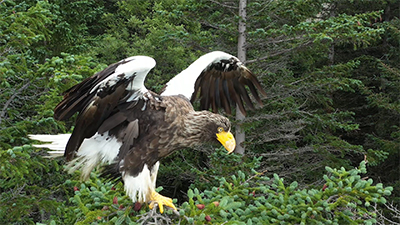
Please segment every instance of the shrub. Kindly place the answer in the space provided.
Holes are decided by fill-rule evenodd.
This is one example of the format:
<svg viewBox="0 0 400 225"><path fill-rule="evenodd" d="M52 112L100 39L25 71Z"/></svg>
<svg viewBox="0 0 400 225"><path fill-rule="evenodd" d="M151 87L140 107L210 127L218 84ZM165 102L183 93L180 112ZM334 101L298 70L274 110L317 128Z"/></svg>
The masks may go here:
<svg viewBox="0 0 400 225"><path fill-rule="evenodd" d="M351 170L326 168L327 173L323 177L325 184L318 188L300 188L296 182L286 185L283 179L275 174L271 179L260 173L255 173L251 176L239 171L234 175L226 178L222 177L219 178L220 185L200 192L197 188L189 189L187 195L189 200L178 207L179 215L169 210L162 215L141 205L131 203L129 199L123 195L122 185L113 186L109 183L103 183L96 179L92 182L85 183L80 185L67 181L76 187L75 196L69 200L76 206L71 206L76 214L76 222L80 224L110 222L117 224L125 223L130 224L160 222L167 224L284 224L376 224L378 212L375 205L386 203L386 197L391 195L392 187L384 187L381 183L373 184L373 180L360 176L366 173L366 162L362 161L358 167Z"/></svg>

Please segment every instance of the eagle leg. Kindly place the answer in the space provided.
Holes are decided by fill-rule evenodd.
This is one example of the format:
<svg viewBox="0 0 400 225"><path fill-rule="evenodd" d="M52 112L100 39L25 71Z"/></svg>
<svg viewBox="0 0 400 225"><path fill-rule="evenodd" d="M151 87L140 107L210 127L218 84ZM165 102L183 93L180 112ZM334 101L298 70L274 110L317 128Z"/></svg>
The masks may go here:
<svg viewBox="0 0 400 225"><path fill-rule="evenodd" d="M164 205L171 208L175 210L177 210L177 209L172 202L173 201L171 198L160 195L160 194L153 190L150 194L150 199L151 203L149 204L149 208L152 209L157 204L159 207L160 213L163 213L164 209Z"/></svg>

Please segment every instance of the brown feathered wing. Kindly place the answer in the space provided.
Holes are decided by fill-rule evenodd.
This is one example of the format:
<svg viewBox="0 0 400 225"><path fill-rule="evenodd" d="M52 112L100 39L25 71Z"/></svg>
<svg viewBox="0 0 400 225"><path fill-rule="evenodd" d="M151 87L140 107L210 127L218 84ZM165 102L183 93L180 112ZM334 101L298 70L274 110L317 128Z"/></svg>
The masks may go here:
<svg viewBox="0 0 400 225"><path fill-rule="evenodd" d="M67 144L64 155L67 161L71 160L85 138L90 138L98 131L103 122L115 112L117 106L123 101L134 101L134 95L141 95L140 91L144 89L143 81L148 72L155 66L155 62L153 58L142 56L134 56L111 65L104 70L86 79L82 82L66 91L64 95L64 99L58 104L54 111L54 117L58 120L66 120L76 113L79 113L76 122L75 127ZM105 132L104 126L99 132Z"/></svg>

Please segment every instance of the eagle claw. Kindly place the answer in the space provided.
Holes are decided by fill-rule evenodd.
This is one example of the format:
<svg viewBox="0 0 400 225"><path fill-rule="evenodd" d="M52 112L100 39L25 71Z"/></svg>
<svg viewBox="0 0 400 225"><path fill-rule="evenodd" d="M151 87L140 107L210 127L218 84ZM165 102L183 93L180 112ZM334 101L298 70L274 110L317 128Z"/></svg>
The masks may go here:
<svg viewBox="0 0 400 225"><path fill-rule="evenodd" d="M160 213L163 213L164 211L164 205L171 208L175 210L177 210L173 203L172 204L173 200L171 198L163 196L158 193L154 191L151 194L150 201L152 202L149 204L149 208L152 209L153 209L156 204L159 206Z"/></svg>

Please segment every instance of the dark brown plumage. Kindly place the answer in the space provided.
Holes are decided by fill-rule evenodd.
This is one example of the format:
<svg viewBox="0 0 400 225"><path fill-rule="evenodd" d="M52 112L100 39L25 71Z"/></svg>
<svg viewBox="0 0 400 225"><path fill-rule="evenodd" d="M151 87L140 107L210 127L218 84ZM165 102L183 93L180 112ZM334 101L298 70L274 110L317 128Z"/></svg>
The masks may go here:
<svg viewBox="0 0 400 225"><path fill-rule="evenodd" d="M69 163L70 171L81 168L83 178L88 178L91 171L96 165L104 163L108 165L104 171L105 175L113 179L122 178L127 193L133 201L157 203L163 212L163 205L175 208L171 199L162 196L155 192L155 183L159 164L159 160L182 148L192 147L208 142L219 142L231 153L234 149L236 143L230 130L231 126L229 121L226 117L207 111L195 111L189 99L193 102L199 96L202 109L211 109L215 112L222 107L227 113L231 113L231 108L235 103L239 105L240 110L245 114L245 108L243 102L250 108L254 108L246 89L248 88L258 103L262 103L257 91L265 94L255 76L235 57L223 52L213 52L203 56L181 73L168 82L160 95L146 89L144 85L144 80L148 72L155 66L155 62L152 58L144 56L137 56L128 58L112 65L66 91L63 101L55 108L54 117L59 120L65 120L79 112L75 127L66 145L64 155ZM52 137L51 141L63 142L64 135L62 138ZM49 139L31 136L35 139L45 141Z"/></svg>
<svg viewBox="0 0 400 225"><path fill-rule="evenodd" d="M254 74L249 69L242 65L240 61L236 58L229 58L231 59L221 61L213 64L206 70L202 71L195 83L195 91L191 98L191 102L195 101L199 94L201 109L205 110L211 108L215 114L218 112L218 108L223 108L227 114L231 114L231 108L237 104L243 115L246 115L246 111L243 102L244 101L249 108L254 109L254 107L245 87L247 86L257 102L262 106L262 102L257 92L257 89L264 97L266 94Z"/></svg>
<svg viewBox="0 0 400 225"><path fill-rule="evenodd" d="M135 176L143 169L145 163L151 168L158 161L179 149L196 146L209 142L217 142L216 134L221 126L225 131L230 131L230 124L229 120L222 116L205 111L196 112L188 100L178 96L167 96L160 98L157 94L151 93L148 97L147 103L141 100L132 108L122 106L114 116L120 117L120 123L113 123L113 127L109 127L109 136L115 136L122 144L119 153L119 157L114 164L114 169ZM119 164L122 159L124 164ZM145 106L146 110L140 110ZM115 120L111 116L109 120ZM109 122L106 119L105 123Z"/></svg>

